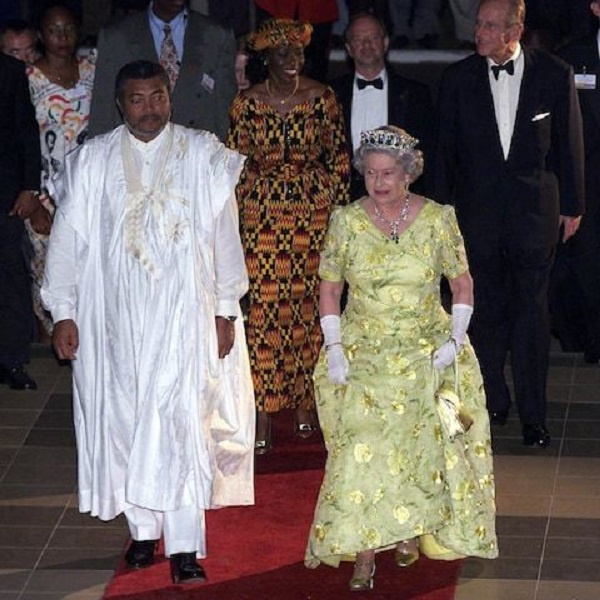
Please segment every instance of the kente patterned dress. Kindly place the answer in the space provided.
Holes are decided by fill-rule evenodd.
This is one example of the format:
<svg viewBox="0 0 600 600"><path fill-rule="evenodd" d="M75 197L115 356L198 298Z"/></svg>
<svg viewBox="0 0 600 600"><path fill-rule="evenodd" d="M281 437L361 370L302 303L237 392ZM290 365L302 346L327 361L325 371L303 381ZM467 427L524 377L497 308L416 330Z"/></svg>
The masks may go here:
<svg viewBox="0 0 600 600"><path fill-rule="evenodd" d="M95 69L95 52L79 59L79 80L74 87L67 89L49 80L40 69L33 65L29 65L27 70L31 99L36 111L36 117L40 131L40 142L42 159L41 190L42 194L40 200L49 211L54 215L54 205L48 193L48 181L56 175L62 168L65 156L83 143L86 137ZM43 278L48 241L48 237L34 232L27 220L26 225L32 247L32 256L31 261L33 302L35 314L50 334L53 328L49 313L43 309L40 297L40 290Z"/></svg>
<svg viewBox="0 0 600 600"><path fill-rule="evenodd" d="M469 432L450 441L443 431L434 400L434 391L442 384L454 390L454 367L449 367L437 377L433 373L432 352L449 338L452 322L441 306L439 289L440 277L456 278L468 269L463 242L452 207L427 201L416 219L395 244L373 224L360 201L334 211L321 258L320 275L326 281L348 281L349 300L342 317L342 342L350 365L348 386L339 386L328 381L325 351L321 353L315 374L317 410L329 454L305 557L305 565L315 568L320 562L334 566L364 550L389 548L401 540L420 537L421 551L433 558L455 558L459 555L493 558L497 555L493 469L490 433L480 368L469 340L458 356L458 392L464 406L475 421Z"/></svg>
<svg viewBox="0 0 600 600"><path fill-rule="evenodd" d="M228 145L248 157L237 191L242 239L250 281L247 332L257 409L274 412L284 408L315 408L312 375L321 345L321 336L318 318L318 274L319 256L332 207L336 204L346 204L348 197L349 167L342 113L333 92L328 88L320 96L297 105L283 116L264 102L238 94L232 105Z"/></svg>

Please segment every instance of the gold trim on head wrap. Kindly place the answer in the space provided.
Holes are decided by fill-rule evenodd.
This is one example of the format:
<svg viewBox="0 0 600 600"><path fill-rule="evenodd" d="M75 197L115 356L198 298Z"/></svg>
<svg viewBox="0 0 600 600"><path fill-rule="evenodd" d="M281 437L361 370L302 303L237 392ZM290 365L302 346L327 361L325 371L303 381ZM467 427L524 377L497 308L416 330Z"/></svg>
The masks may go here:
<svg viewBox="0 0 600 600"><path fill-rule="evenodd" d="M269 19L260 25L258 29L247 38L247 47L251 50L258 52L283 45L301 45L305 47L309 44L313 28L310 24L288 19Z"/></svg>
<svg viewBox="0 0 600 600"><path fill-rule="evenodd" d="M413 151L420 140L411 136L401 128L393 126L388 126L371 130L362 131L360 137L360 148L378 149L397 149L403 151Z"/></svg>

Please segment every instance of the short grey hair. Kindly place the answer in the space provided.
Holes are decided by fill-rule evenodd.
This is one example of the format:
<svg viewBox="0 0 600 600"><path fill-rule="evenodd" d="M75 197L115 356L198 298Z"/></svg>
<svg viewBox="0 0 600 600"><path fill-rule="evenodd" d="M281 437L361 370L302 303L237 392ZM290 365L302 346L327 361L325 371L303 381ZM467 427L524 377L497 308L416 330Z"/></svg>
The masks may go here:
<svg viewBox="0 0 600 600"><path fill-rule="evenodd" d="M353 165L360 174L364 176L366 157L372 153L381 153L389 155L402 167L405 173L409 178L411 184L423 173L424 161L423 153L414 146L419 142L404 130L395 126L387 125L366 132L362 132L360 145L354 154Z"/></svg>

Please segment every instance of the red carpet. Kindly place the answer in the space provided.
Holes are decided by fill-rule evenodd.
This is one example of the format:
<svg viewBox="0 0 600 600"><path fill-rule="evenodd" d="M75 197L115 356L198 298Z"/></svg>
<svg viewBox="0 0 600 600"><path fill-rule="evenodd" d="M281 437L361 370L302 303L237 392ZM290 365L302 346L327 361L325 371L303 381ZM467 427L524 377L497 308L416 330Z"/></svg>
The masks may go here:
<svg viewBox="0 0 600 600"><path fill-rule="evenodd" d="M346 591L353 565L345 563L338 569L322 566L316 569L306 569L302 561L325 458L322 440L298 441L291 438L291 419L287 413L277 416L273 432L276 449L271 454L257 458L256 473L256 506L207 512L208 558L202 562L210 579L206 584L192 586L172 585L170 578L168 561L161 554L153 568L130 572L122 562L103 596L107 600L264 600L341 600L366 596L374 600L401 598L405 600L452 600L461 565L460 561L433 561L423 558L410 568L401 570L395 566L392 551L378 554L374 590L363 594Z"/></svg>

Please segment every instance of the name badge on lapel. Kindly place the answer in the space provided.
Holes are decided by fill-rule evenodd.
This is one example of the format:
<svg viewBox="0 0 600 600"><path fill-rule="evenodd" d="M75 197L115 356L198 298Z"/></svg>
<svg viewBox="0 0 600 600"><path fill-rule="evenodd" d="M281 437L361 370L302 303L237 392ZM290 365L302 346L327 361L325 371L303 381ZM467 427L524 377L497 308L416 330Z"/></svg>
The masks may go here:
<svg viewBox="0 0 600 600"><path fill-rule="evenodd" d="M597 78L596 74L589 74L585 72L578 74L580 73L575 74L575 84L577 89L590 90L596 89L597 82Z"/></svg>
<svg viewBox="0 0 600 600"><path fill-rule="evenodd" d="M213 93L214 89L215 83L214 79L207 74L205 72L202 76L201 83L201 87L203 88L210 93Z"/></svg>

